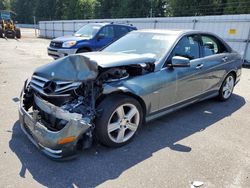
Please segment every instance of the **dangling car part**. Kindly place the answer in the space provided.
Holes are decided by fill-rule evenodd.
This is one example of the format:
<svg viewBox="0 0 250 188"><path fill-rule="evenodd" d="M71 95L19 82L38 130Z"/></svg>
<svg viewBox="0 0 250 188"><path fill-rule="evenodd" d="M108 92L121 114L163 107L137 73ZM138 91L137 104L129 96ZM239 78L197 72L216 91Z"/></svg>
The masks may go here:
<svg viewBox="0 0 250 188"><path fill-rule="evenodd" d="M131 141L138 131L143 122L151 120L198 101L217 96L222 102L227 100L231 97L235 84L240 80L242 62L241 57L218 37L210 33L205 33L197 31L145 30L132 32L110 45L100 52L87 53L68 56L36 69L31 78L25 82L21 96L19 112L21 127L31 141L47 155L55 159L59 159L72 156L82 149L90 147L94 136L102 144L111 147L119 147Z"/></svg>

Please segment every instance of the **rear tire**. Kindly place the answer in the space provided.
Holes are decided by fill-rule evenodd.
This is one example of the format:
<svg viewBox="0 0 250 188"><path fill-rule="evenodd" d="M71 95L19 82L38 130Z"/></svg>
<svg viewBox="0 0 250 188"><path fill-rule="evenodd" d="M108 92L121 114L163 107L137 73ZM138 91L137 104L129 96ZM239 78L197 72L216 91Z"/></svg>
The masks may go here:
<svg viewBox="0 0 250 188"><path fill-rule="evenodd" d="M16 34L16 38L20 39L21 37L21 33L20 28L16 28L15 32Z"/></svg>
<svg viewBox="0 0 250 188"><path fill-rule="evenodd" d="M234 73L232 73L228 74L228 75L223 82L221 87L219 91L219 95L218 98L220 101L224 101L228 100L231 96L232 95L235 84L235 78L233 74Z"/></svg>
<svg viewBox="0 0 250 188"><path fill-rule="evenodd" d="M109 147L119 147L124 145L131 141L136 134L142 123L143 117L143 112L140 103L135 99L126 95L114 95L116 96L108 97L103 100L97 108L100 113L96 120L96 124L95 133L99 142L102 144Z"/></svg>
<svg viewBox="0 0 250 188"><path fill-rule="evenodd" d="M3 38L3 30L1 26L0 27L0 38Z"/></svg>

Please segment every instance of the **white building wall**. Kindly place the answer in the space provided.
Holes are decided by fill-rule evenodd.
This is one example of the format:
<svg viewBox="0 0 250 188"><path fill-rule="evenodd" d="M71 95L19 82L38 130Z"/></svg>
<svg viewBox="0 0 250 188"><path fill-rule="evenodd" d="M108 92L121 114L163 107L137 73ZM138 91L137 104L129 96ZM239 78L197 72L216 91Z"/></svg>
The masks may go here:
<svg viewBox="0 0 250 188"><path fill-rule="evenodd" d="M40 37L53 38L65 35L70 35L72 34L83 26L89 23L100 22L112 22L132 24L139 29L193 29L212 32L218 35L226 41L232 48L240 53L246 59L250 62L250 44L248 45L250 41L250 14L245 14L243 15L233 15L211 16L185 17L177 17L155 18L145 18L111 19L82 20L58 21L43 21L39 22Z"/></svg>

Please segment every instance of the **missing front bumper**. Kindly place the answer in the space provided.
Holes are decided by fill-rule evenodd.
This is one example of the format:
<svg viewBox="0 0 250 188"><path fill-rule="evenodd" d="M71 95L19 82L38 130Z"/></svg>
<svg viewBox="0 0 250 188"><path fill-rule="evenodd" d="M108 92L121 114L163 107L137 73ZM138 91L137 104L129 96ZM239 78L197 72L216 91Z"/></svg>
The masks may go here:
<svg viewBox="0 0 250 188"><path fill-rule="evenodd" d="M82 138L83 134L87 132L92 126L90 123L88 118L82 118L81 114L72 113L65 111L58 107L53 105L34 95L34 99L37 106L42 110L57 118L62 119L68 122L62 130L58 131L52 131L47 129L45 125L40 122L36 112L28 112L23 108L21 102L19 109L19 118L22 130L36 147L40 149L43 153L52 158L57 159L63 158L71 156L75 154L77 150L77 145L78 141ZM62 144L58 144L59 141L68 137L75 137L74 141L68 143Z"/></svg>

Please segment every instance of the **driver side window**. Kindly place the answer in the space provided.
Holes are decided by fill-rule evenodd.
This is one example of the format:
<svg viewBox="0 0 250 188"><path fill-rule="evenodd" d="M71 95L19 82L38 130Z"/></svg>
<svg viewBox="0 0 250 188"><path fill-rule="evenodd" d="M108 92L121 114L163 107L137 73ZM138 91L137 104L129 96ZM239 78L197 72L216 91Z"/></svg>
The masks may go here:
<svg viewBox="0 0 250 188"><path fill-rule="evenodd" d="M192 35L194 36L186 36L181 39L175 47L172 53L171 57L176 56L180 56L185 57L191 60L196 59L200 57L199 42L198 36L196 35Z"/></svg>

